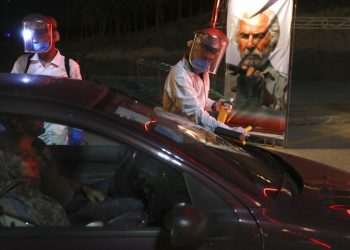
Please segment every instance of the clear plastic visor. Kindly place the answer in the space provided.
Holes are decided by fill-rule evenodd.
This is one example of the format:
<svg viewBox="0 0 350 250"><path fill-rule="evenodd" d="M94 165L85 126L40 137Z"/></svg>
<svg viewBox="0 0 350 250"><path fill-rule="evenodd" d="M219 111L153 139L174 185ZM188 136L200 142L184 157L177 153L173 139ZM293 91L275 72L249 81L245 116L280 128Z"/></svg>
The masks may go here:
<svg viewBox="0 0 350 250"><path fill-rule="evenodd" d="M52 45L52 25L41 21L26 21L24 22L23 23L23 29L22 34L24 42L24 50L25 52L34 53L41 53L49 51Z"/></svg>
<svg viewBox="0 0 350 250"><path fill-rule="evenodd" d="M225 52L227 46L227 42L223 41L218 38L208 35L198 33L196 34L190 51L189 60L192 66L193 67L202 71L208 71L213 74L216 74L218 68Z"/></svg>

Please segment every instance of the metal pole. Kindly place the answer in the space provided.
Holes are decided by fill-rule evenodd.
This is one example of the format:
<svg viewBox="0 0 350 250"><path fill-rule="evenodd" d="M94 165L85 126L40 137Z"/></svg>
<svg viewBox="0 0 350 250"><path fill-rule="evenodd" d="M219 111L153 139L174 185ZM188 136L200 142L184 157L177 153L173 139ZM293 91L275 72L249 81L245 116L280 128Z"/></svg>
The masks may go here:
<svg viewBox="0 0 350 250"><path fill-rule="evenodd" d="M214 5L212 14L211 19L210 26L211 28L215 28L217 20L218 12L221 0L214 0Z"/></svg>

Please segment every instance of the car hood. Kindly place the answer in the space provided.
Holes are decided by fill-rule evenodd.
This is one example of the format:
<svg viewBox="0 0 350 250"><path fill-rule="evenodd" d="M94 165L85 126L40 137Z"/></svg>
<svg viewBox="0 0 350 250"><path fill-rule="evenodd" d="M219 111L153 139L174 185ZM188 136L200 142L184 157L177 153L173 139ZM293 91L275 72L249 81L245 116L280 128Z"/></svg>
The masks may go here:
<svg viewBox="0 0 350 250"><path fill-rule="evenodd" d="M350 174L320 163L309 160L303 158L282 153L275 153L296 170L302 179L302 186L297 194L291 196L282 190L278 196L275 206L253 209L262 230L266 235L270 235L265 241L266 246L276 246L277 242L276 238L281 240L278 243L279 246L285 242L289 242L284 249L328 249L330 248L341 249L350 243Z"/></svg>
<svg viewBox="0 0 350 250"><path fill-rule="evenodd" d="M332 167L307 159L282 153L277 153L282 159L290 165L302 177L302 187L299 192L299 193L288 199L283 199L282 191L279 199L278 200L279 205L288 205L288 207L296 209L305 212L315 213L347 220L350 220L350 174Z"/></svg>

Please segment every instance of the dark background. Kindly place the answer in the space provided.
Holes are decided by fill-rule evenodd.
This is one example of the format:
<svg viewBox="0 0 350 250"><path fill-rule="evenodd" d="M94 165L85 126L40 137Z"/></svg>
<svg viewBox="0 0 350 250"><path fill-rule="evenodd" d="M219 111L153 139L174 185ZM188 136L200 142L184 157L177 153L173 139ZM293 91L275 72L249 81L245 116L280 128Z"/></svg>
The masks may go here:
<svg viewBox="0 0 350 250"><path fill-rule="evenodd" d="M141 58L153 61L173 64L180 59L186 49L185 42L191 38L194 30L208 26L214 1L208 0L105 0L101 1L93 0L37 0L33 1L21 0L1 0L0 5L0 22L1 40L0 47L2 55L0 61L0 71L7 72L11 70L14 62L23 52L22 40L20 34L22 20L25 15L36 12L53 16L58 22L61 40L57 45L62 53L71 57L79 59L85 79L92 75L135 75L137 70L137 60ZM299 80L336 80L345 81L349 80L348 68L350 55L349 42L350 30L310 30L296 29L293 50L292 79ZM338 16L350 17L349 0L298 0L296 16L323 16L327 17Z"/></svg>

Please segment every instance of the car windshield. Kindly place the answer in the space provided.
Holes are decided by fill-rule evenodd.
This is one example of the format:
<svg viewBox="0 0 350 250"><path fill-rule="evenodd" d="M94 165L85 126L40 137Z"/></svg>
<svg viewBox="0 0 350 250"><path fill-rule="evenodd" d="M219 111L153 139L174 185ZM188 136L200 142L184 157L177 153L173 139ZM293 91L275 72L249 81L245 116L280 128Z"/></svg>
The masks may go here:
<svg viewBox="0 0 350 250"><path fill-rule="evenodd" d="M159 116L165 117L175 122L171 126L163 127L160 123L154 126L155 131L177 142L182 144L181 148L194 159L206 166L210 166L218 173L230 183L244 182L246 180L245 186L250 187L246 191L250 193L260 200L265 199L276 199L278 191L282 189L290 195L294 194L296 189L292 179L290 177L287 170L268 152L258 147L247 145L243 147L228 141L181 116L167 112L160 108L156 108L155 111ZM196 150L199 147L193 147L190 141L186 140L184 134L206 146L219 157L211 162L211 159L203 156L205 152L203 148ZM240 175L245 178L239 178L238 175ZM290 182L290 186L285 184Z"/></svg>
<svg viewBox="0 0 350 250"><path fill-rule="evenodd" d="M182 151L196 161L210 168L219 174L230 183L245 182L244 184L255 197L260 199L267 195L265 190L279 190L284 180L285 172L278 162L259 151L246 147L242 147L230 142L215 134L195 124L182 116L170 113L159 107L152 109L139 104L134 101L121 101L118 97L111 98L104 107L106 111L146 128L149 127L153 132L179 144ZM206 157L206 152L210 155L215 153L217 157ZM242 176L240 179L238 175Z"/></svg>

